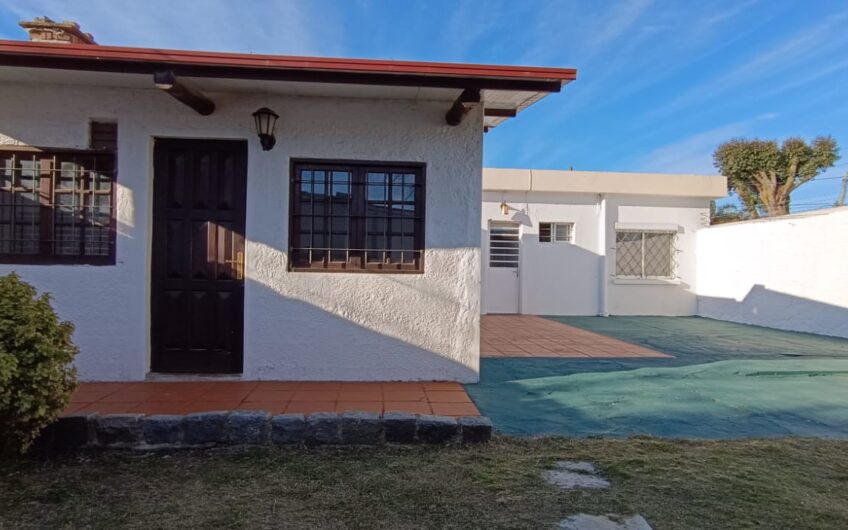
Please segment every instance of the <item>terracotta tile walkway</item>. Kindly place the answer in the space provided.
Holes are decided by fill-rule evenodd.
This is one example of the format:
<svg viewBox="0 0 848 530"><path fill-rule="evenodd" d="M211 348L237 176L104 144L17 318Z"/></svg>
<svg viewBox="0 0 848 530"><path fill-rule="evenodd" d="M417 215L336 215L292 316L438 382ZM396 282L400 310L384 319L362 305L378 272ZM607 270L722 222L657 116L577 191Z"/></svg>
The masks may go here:
<svg viewBox="0 0 848 530"><path fill-rule="evenodd" d="M467 395L461 384L446 382L408 382L388 383L249 381L191 382L150 382L110 382L80 383L64 413L96 412L102 414L128 413L153 414L184 414L209 411L234 410L264 410L272 414L358 411L382 413L391 411L452 416L479 415L479 411Z"/></svg>
<svg viewBox="0 0 848 530"><path fill-rule="evenodd" d="M483 315L481 321L481 357L544 357L567 358L666 358L671 356L606 336L536 316L526 315Z"/></svg>

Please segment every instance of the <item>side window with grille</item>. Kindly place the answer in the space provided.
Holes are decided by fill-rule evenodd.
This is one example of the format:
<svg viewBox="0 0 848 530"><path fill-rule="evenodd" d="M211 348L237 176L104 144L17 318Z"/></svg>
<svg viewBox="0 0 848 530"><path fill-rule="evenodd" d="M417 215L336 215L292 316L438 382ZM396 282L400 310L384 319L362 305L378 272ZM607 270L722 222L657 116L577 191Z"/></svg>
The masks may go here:
<svg viewBox="0 0 848 530"><path fill-rule="evenodd" d="M650 279L674 279L676 275L676 233L668 231L628 230L616 232L616 277L621 278Z"/></svg>

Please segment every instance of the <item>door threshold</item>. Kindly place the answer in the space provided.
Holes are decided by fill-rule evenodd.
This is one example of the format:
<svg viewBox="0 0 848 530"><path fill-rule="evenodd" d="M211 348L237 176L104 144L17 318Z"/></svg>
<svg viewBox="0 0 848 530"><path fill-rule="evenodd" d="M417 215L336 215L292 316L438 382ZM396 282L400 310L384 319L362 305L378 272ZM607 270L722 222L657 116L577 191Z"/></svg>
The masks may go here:
<svg viewBox="0 0 848 530"><path fill-rule="evenodd" d="M147 381L171 382L222 381L243 381L243 374L215 374L193 373L175 373L149 372L144 379Z"/></svg>

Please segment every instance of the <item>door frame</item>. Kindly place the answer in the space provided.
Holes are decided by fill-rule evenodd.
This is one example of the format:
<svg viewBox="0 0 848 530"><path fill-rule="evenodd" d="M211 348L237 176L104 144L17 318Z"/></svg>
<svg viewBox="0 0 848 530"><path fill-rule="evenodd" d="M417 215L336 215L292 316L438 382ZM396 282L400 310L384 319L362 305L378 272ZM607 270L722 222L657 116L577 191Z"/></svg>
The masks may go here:
<svg viewBox="0 0 848 530"><path fill-rule="evenodd" d="M241 317L233 343L239 347L232 370L219 372L175 371L156 369L161 360L157 358L160 353L157 348L157 335L161 336L162 330L158 329L158 324L154 314L158 299L156 271L157 241L156 234L158 193L156 174L159 166L162 162L161 157L166 151L159 151L159 146L183 146L216 144L229 146L229 150L241 150L243 162L244 187L241 222L241 227L244 244L244 261L243 270L246 270L247 253L246 248L247 201L248 183L248 162L249 144L247 139L233 138L211 138L154 136L151 157L151 176L149 216L149 235L147 278L149 283L147 296L149 325L148 330L148 373L222 375L239 375L243 374L244 358L245 301L246 274L241 280L241 284L236 290L238 297L238 309Z"/></svg>

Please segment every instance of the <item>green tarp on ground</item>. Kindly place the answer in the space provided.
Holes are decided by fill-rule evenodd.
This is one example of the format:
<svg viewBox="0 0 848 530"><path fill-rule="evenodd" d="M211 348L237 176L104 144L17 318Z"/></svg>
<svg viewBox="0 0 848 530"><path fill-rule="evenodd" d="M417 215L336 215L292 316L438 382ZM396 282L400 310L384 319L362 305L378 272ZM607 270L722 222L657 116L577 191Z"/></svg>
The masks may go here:
<svg viewBox="0 0 848 530"><path fill-rule="evenodd" d="M465 387L483 413L491 417L500 432L518 435L622 436L643 434L672 437L724 438L772 436L817 436L848 437L848 340L787 332L698 318L642 317L556 317L561 321L677 356L673 359L627 359L593 360L516 358L483 358L480 384Z"/></svg>

